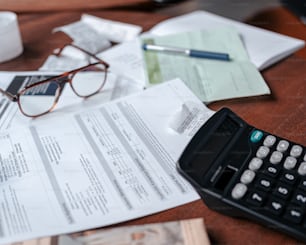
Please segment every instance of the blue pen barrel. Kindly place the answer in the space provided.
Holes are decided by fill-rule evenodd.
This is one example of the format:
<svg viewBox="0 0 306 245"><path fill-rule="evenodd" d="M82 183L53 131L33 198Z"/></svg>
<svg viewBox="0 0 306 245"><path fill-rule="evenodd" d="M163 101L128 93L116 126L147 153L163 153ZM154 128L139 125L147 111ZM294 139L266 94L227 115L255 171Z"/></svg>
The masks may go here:
<svg viewBox="0 0 306 245"><path fill-rule="evenodd" d="M202 58L211 59L226 60L230 60L230 58L228 54L222 53L209 52L205 51L194 50L190 50L189 55L189 56L193 57Z"/></svg>

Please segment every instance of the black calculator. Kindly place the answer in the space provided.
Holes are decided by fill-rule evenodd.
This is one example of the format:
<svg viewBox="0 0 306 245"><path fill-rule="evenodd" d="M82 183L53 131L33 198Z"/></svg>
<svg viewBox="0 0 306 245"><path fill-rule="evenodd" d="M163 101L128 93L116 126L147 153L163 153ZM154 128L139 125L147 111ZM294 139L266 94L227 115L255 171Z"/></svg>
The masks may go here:
<svg viewBox="0 0 306 245"><path fill-rule="evenodd" d="M290 235L306 243L306 153L305 146L274 135L249 125L228 108L223 108L214 114L199 130L185 149L177 164L178 171L188 180L197 191L209 208L230 216L236 216L254 220L260 223Z"/></svg>

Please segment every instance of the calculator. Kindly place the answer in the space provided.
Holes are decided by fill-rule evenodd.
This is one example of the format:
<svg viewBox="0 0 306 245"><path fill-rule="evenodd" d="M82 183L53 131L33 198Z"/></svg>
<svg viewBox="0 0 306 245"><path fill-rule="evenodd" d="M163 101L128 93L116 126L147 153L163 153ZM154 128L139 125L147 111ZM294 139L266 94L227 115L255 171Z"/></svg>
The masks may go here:
<svg viewBox="0 0 306 245"><path fill-rule="evenodd" d="M209 208L227 215L241 217L253 220L306 242L306 151L304 146L254 127L247 123L228 108L223 108L214 114L199 130L185 149L177 164L177 169L191 184L196 190Z"/></svg>

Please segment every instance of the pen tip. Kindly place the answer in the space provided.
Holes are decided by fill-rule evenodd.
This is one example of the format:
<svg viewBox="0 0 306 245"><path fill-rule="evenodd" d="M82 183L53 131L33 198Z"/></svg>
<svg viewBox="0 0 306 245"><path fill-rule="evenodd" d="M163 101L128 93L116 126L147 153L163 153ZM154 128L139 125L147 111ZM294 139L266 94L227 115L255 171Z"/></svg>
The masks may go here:
<svg viewBox="0 0 306 245"><path fill-rule="evenodd" d="M147 50L147 44L143 44L142 47L144 50Z"/></svg>

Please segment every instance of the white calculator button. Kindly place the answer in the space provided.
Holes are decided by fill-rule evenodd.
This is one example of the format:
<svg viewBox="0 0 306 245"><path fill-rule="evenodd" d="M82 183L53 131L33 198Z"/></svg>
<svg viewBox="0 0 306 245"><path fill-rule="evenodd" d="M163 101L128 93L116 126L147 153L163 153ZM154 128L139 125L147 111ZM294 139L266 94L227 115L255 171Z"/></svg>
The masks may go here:
<svg viewBox="0 0 306 245"><path fill-rule="evenodd" d="M298 169L298 173L301 175L306 175L306 162L302 162L299 167Z"/></svg>
<svg viewBox="0 0 306 245"><path fill-rule="evenodd" d="M248 184L252 182L255 177L255 172L251 170L247 169L249 170L245 170L242 175L240 179L240 181L244 184Z"/></svg>
<svg viewBox="0 0 306 245"><path fill-rule="evenodd" d="M256 156L261 159L265 158L269 153L269 151L270 151L268 147L264 146L260 146L256 153Z"/></svg>
<svg viewBox="0 0 306 245"><path fill-rule="evenodd" d="M299 157L302 153L303 150L301 146L297 145L295 145L291 148L290 155L294 157Z"/></svg>
<svg viewBox="0 0 306 245"><path fill-rule="evenodd" d="M297 159L291 156L288 156L285 160L284 164L284 168L290 170L288 169L292 169L296 166L297 160Z"/></svg>
<svg viewBox="0 0 306 245"><path fill-rule="evenodd" d="M272 164L276 164L280 163L281 159L282 161L283 155L282 153L278 151L275 151L271 154L270 161Z"/></svg>
<svg viewBox="0 0 306 245"><path fill-rule="evenodd" d="M250 162L248 168L251 170L255 171L259 169L262 165L263 163L262 159L261 159L254 157Z"/></svg>
<svg viewBox="0 0 306 245"><path fill-rule="evenodd" d="M231 195L234 199L238 199L242 198L245 194L247 190L247 186L246 185L241 183L237 183L233 189L231 193Z"/></svg>
<svg viewBox="0 0 306 245"><path fill-rule="evenodd" d="M276 150L282 152L286 151L287 150L289 146L289 142L285 140L281 140L278 144Z"/></svg>
<svg viewBox="0 0 306 245"><path fill-rule="evenodd" d="M276 137L272 135L268 135L265 139L263 143L263 145L269 147L273 146L276 141Z"/></svg>

